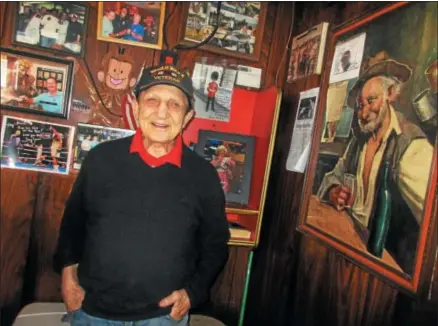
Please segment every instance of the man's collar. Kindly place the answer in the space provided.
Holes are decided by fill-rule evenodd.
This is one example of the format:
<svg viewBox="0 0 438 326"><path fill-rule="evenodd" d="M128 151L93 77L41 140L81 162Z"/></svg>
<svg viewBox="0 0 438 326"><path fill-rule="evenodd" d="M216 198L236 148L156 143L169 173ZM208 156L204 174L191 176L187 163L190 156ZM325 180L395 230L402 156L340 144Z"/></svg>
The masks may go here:
<svg viewBox="0 0 438 326"><path fill-rule="evenodd" d="M395 112L395 110L391 104L389 104L389 106L390 122L389 129L395 131L397 135L400 135L402 133L398 118Z"/></svg>
<svg viewBox="0 0 438 326"><path fill-rule="evenodd" d="M130 153L138 153L142 160L147 164L152 167L158 167L168 163L176 166L181 168L181 162L183 149L182 136L180 135L176 138L174 147L172 148L170 152L158 158L151 155L147 151L144 147L143 142L143 136L140 128L138 128L132 140L130 147Z"/></svg>

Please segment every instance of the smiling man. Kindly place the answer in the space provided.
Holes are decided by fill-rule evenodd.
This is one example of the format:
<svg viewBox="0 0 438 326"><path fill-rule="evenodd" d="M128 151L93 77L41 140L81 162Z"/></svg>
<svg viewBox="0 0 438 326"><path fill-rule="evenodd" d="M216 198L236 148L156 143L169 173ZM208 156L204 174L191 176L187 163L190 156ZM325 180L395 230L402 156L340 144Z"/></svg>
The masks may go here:
<svg viewBox="0 0 438 326"><path fill-rule="evenodd" d="M377 207L390 206L390 221L385 242L385 248L403 270L408 273L412 273L414 267L419 229L422 222L425 198L434 149L419 126L406 119L402 113L395 108L400 97L403 84L410 79L412 72L409 66L389 58L377 55L381 60L370 60L369 68L364 71L348 93L347 105L355 109L355 123L353 124L352 135L344 153L339 159L333 170L325 174L317 194L321 200L331 204L335 209L342 211L346 209L357 223L363 234L371 234L373 225L379 216ZM391 202L384 202L377 194L383 184L387 184L392 198ZM389 175L381 174L385 165L389 167Z"/></svg>
<svg viewBox="0 0 438 326"><path fill-rule="evenodd" d="M85 159L66 206L61 226L55 260L57 269L62 272L62 293L67 310L72 312L72 325L124 325L127 321L139 326L156 326L187 325L189 309L208 299L209 290L225 263L228 255L227 243L229 235L225 212L225 198L218 176L213 166L185 146L182 139L182 132L193 117L193 88L191 79L173 66L165 65L145 70L136 87L136 98L133 107L139 126L135 136L103 143L91 150Z"/></svg>
<svg viewBox="0 0 438 326"><path fill-rule="evenodd" d="M39 104L45 112L58 113L62 113L63 96L62 92L58 91L56 78L50 77L46 80L47 92L41 94L33 98L22 96L21 100L31 104Z"/></svg>

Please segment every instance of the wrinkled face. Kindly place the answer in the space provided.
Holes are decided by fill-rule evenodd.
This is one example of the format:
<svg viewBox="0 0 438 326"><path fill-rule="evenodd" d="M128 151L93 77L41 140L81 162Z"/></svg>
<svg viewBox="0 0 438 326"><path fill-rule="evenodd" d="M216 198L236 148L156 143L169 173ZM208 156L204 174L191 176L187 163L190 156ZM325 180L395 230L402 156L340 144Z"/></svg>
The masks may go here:
<svg viewBox="0 0 438 326"><path fill-rule="evenodd" d="M130 63L122 61L113 58L109 60L108 70L105 81L107 86L113 89L118 90L124 90L128 88L130 73L131 75L132 66Z"/></svg>
<svg viewBox="0 0 438 326"><path fill-rule="evenodd" d="M187 110L188 105L188 101L184 93L176 87L167 85L157 85L149 88L141 93L138 100L138 107L133 109L136 111L137 119L143 135L149 143L155 143L168 144L175 140L188 123L194 114L193 110Z"/></svg>
<svg viewBox="0 0 438 326"><path fill-rule="evenodd" d="M50 93L55 93L57 90L57 84L55 79L51 78L50 77L47 81L47 88Z"/></svg>
<svg viewBox="0 0 438 326"><path fill-rule="evenodd" d="M388 94L379 78L375 77L367 81L362 88L361 94L358 100L358 116L360 129L365 133L370 133L379 129L388 113Z"/></svg>

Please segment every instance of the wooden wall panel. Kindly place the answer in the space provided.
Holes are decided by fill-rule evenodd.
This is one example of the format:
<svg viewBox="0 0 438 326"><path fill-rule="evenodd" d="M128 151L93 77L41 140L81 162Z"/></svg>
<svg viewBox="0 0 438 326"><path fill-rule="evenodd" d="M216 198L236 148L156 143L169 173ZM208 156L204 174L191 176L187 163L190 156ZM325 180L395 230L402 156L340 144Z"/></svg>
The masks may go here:
<svg viewBox="0 0 438 326"><path fill-rule="evenodd" d="M64 206L70 192L75 176L61 176L50 174L41 174L38 189L37 188L38 195L36 203L29 249L28 267L26 277L26 286L24 290L23 300L27 303L37 300L47 302L61 300L60 291L60 276L54 272L52 255L55 250L57 242L57 237L64 208Z"/></svg>
<svg viewBox="0 0 438 326"><path fill-rule="evenodd" d="M38 177L37 173L23 173L19 170L1 169L0 175L1 185L0 192L1 196L0 211L1 220L0 229L0 313L1 317L0 322L1 325L8 325L11 319L20 307L20 298L22 293L23 279L26 265L31 227Z"/></svg>
<svg viewBox="0 0 438 326"><path fill-rule="evenodd" d="M2 198L1 231L5 230L9 233L20 235L13 240L20 241L19 252L16 257L17 263L4 265L9 271L21 270L14 274L14 280L7 289L0 287L0 297L7 298L7 306L1 302L1 307L12 317L22 305L34 301L60 301L59 277L52 269L52 258L65 200L68 196L76 175L73 170L69 176L62 176L24 171L2 170L2 177L6 175L6 180L18 180L18 185L29 179L31 187L24 192L14 192L13 199L6 202L4 207ZM249 249L245 247L230 247L230 259L212 290L212 301L197 310L216 317L231 326L237 324L248 257ZM291 6L269 2L260 60L256 63L226 57L228 63L245 64L263 68L264 87L273 85L278 66L287 40L276 35L284 29L290 29ZM117 51L119 45L96 40L96 32L97 2L89 2L89 19L86 40L85 59L75 59L77 70L74 79L73 98L91 103L92 107L99 104L92 101L90 96L91 80L97 81L96 74L99 69L104 55L109 51ZM16 4L0 2L1 45L50 56L50 52L11 45L14 8ZM172 15L167 28L170 46L176 45L182 10L182 3L168 2L166 8L166 16ZM131 51L135 59L135 64L148 66L159 63L160 51L137 47L125 47ZM71 125L87 121L89 114L72 112L69 121L4 110L1 113ZM178 65L182 68L192 69L197 58L204 56L219 60L225 58L202 50L180 51L180 60ZM17 223L23 220L21 230L16 223L9 224L9 212L17 212L19 218L13 216ZM16 196L31 206L32 210L18 209ZM280 68L280 76L284 76L285 66ZM24 291L22 296L21 289L24 282ZM26 261L28 246L30 252ZM5 184L2 179L2 191ZM41 183L36 184L37 178ZM10 324L1 322L6 326Z"/></svg>
<svg viewBox="0 0 438 326"><path fill-rule="evenodd" d="M300 92L320 85L320 76L311 76L283 86L283 97L277 134L276 143L260 244L254 258L254 266L250 284L248 304L245 325L252 326L264 325L277 326L378 326L438 325L438 297L437 293L438 281L436 277L433 285L431 302L417 302L358 267L320 243L297 233L296 228L305 175L286 171L285 169ZM330 23L332 27L344 23L387 3L357 2L296 2L296 14L293 35L299 34L319 23L325 21ZM285 30L275 38L286 38Z"/></svg>

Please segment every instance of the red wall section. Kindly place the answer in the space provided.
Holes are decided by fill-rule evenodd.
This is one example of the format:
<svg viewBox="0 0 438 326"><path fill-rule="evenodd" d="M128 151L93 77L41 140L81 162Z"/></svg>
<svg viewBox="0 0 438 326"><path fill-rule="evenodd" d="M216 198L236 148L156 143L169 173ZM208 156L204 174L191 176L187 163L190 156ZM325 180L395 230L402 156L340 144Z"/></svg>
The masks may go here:
<svg viewBox="0 0 438 326"><path fill-rule="evenodd" d="M253 91L236 88L233 93L231 106L230 121L224 122L195 118L191 123L184 133L184 140L187 145L191 142L197 143L199 130L211 130L255 136L255 146L249 205L249 209L259 209L260 198L264 180L263 181L266 166L270 140L272 129L272 125L277 97L277 90L274 86L264 91Z"/></svg>
<svg viewBox="0 0 438 326"><path fill-rule="evenodd" d="M232 133L238 133L246 135L250 134L253 117L255 103L259 93L254 91L249 91L235 88L233 92L231 106L230 121L228 122L215 121L211 120L196 118L192 121L184 133L184 140L187 145L191 142L197 143L199 130L211 130Z"/></svg>

